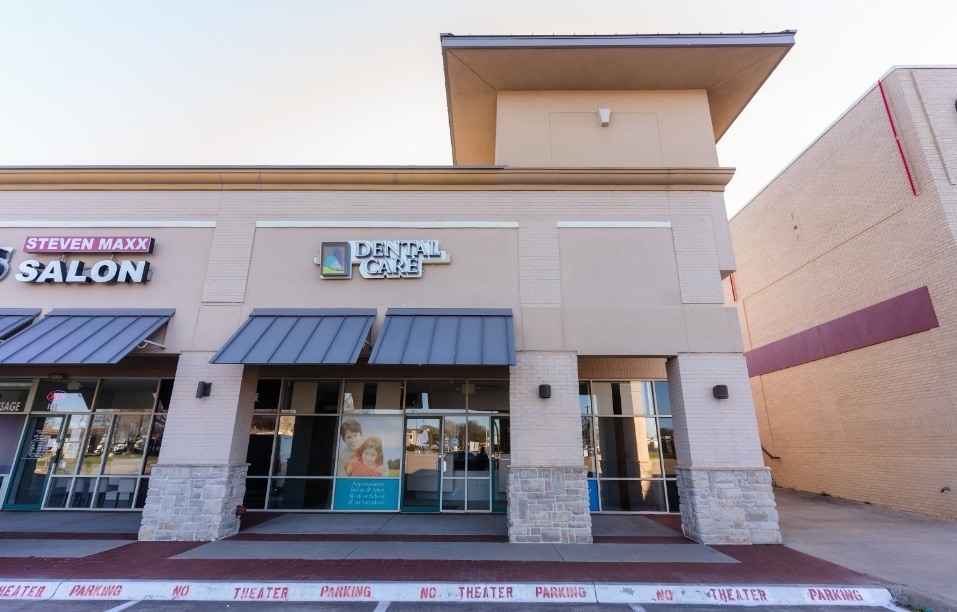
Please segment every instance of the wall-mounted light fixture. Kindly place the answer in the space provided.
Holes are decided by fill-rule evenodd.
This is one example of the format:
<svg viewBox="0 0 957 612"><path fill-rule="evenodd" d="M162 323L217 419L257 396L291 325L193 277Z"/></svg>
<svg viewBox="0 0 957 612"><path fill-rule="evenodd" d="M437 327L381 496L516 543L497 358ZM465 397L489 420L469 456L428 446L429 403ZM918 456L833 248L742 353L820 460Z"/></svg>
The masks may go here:
<svg viewBox="0 0 957 612"><path fill-rule="evenodd" d="M607 127L610 122L610 118L611 108L599 108L598 111L599 119L601 127Z"/></svg>
<svg viewBox="0 0 957 612"><path fill-rule="evenodd" d="M199 381L198 384L195 397L197 398L201 398L210 396L212 382Z"/></svg>
<svg viewBox="0 0 957 612"><path fill-rule="evenodd" d="M539 397L543 399L547 399L551 397L551 386L547 384L543 384L539 386L538 393Z"/></svg>
<svg viewBox="0 0 957 612"><path fill-rule="evenodd" d="M68 375L64 373L52 373L48 375L48 379L53 380L66 380L68 377Z"/></svg>
<svg viewBox="0 0 957 612"><path fill-rule="evenodd" d="M712 390L714 399L729 399L729 391L727 385L715 385Z"/></svg>

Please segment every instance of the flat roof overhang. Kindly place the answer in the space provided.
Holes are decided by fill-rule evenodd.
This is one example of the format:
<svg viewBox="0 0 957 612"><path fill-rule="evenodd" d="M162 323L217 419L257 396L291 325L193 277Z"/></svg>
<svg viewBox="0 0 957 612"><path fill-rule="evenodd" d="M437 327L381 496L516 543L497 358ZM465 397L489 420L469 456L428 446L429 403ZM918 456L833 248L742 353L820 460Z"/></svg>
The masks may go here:
<svg viewBox="0 0 957 612"><path fill-rule="evenodd" d="M250 166L101 166L97 167L62 166L58 167L0 167L0 191L138 191L151 190L174 191L277 191L281 190L418 191L618 190L662 190L722 191L733 176L733 168L510 168L495 166L394 167Z"/></svg>
<svg viewBox="0 0 957 612"><path fill-rule="evenodd" d="M747 34L706 34L579 36L469 36L441 35L454 164L494 164L497 91L706 90L709 102L715 141L719 140L794 44L794 30L775 33Z"/></svg>

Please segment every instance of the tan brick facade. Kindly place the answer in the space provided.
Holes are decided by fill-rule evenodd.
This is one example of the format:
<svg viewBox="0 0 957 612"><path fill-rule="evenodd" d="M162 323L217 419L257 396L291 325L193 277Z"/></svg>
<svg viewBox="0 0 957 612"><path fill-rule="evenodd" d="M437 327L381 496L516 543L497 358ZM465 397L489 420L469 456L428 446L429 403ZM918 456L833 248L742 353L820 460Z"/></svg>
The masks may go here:
<svg viewBox="0 0 957 612"><path fill-rule="evenodd" d="M131 351L169 355L164 376L174 378L162 446L148 481L142 539L216 539L234 533L244 492L257 491L257 510L509 511L509 531L512 542L591 542L590 511L676 511L679 497L689 500L686 534L709 543L771 542L777 537L773 498L764 477L734 309L725 307L720 279L735 269L722 192L734 169L718 167L715 143L793 44L793 31L752 35L582 37L582 44L566 49L564 39L505 37L489 41L443 35L454 160L463 165L444 168L0 169L0 246L15 250L14 271L33 255L18 250L30 235L140 235L155 238L150 281L136 284L32 283L25 275L4 279L4 308L165 308L176 313L149 345ZM256 308L317 317L314 309L364 309L369 322L350 360L210 360ZM506 332L473 338L436 361L385 361L374 364L388 308L421 308L416 316L493 310ZM358 241L432 241L448 256L419 262L422 275L387 279L321 277L321 244ZM355 448L342 446L349 383L364 390L350 394L348 408L365 418L367 441L393 435L382 422L406 428L394 440L379 440L379 483L352 477ZM467 457L477 428L500 428L503 449L491 459L509 473L499 481L486 455L484 471ZM391 507L336 505L332 499L353 486L392 487ZM448 379L495 379L501 396L467 408L477 384ZM434 390L410 393L396 378L455 390L455 400L438 406ZM270 387L275 406L269 416L253 414L259 383ZM489 341L508 360L457 359ZM279 397L288 390L312 388L312 400L302 395L282 417ZM97 378L127 375L134 370L104 364L84 371ZM447 437L447 423L475 413L487 426L466 424ZM455 486L464 486L458 507L442 505ZM714 384L732 388L732 400L711 397ZM421 350L435 347L421 335L403 341ZM209 397L195 398L197 383L213 384ZM611 122L598 122L596 109L612 107ZM368 379L373 405L359 404ZM0 363L1 377L25 370ZM280 342L264 330L252 342ZM37 377L53 376L52 369L30 367ZM539 385L551 385L551 398L539 397ZM604 397L580 389L600 384ZM398 449L383 463L383 446Z"/></svg>
<svg viewBox="0 0 957 612"><path fill-rule="evenodd" d="M954 119L957 81L957 69L899 68L889 73L882 83L918 195L913 195L878 86L870 90L730 222L739 269L733 276L746 352L927 286L940 327L751 378L762 443L775 459L765 458L777 484L947 518L957 518L957 494L940 490L957 481L957 382L952 374L957 366L957 289L954 203L957 199L957 123Z"/></svg>

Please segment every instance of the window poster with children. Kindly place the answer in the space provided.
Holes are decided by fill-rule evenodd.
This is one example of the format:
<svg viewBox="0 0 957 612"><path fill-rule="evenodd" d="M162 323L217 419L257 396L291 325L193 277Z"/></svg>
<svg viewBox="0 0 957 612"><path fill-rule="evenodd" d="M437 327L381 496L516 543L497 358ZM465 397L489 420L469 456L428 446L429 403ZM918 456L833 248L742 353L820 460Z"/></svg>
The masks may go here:
<svg viewBox="0 0 957 612"><path fill-rule="evenodd" d="M398 510L403 423L401 417L392 417L361 415L345 415L341 421L339 431L339 447L333 509L338 510L362 510L379 511Z"/></svg>

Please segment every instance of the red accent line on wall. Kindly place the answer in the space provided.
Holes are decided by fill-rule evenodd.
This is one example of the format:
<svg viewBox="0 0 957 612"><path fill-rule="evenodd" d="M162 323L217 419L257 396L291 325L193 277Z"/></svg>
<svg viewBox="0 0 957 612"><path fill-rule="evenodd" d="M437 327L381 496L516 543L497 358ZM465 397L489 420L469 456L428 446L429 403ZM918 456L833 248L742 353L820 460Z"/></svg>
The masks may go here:
<svg viewBox="0 0 957 612"><path fill-rule="evenodd" d="M940 326L928 290L926 286L857 311L752 350L745 353L750 377L759 376L914 334Z"/></svg>
<svg viewBox="0 0 957 612"><path fill-rule="evenodd" d="M884 90L881 82L879 79L877 83L879 88L892 131L910 186L913 195L917 196L916 188L895 126Z"/></svg>

